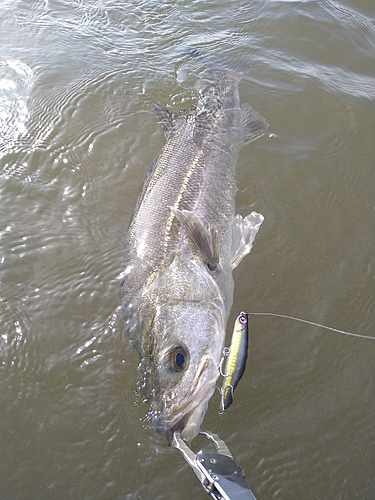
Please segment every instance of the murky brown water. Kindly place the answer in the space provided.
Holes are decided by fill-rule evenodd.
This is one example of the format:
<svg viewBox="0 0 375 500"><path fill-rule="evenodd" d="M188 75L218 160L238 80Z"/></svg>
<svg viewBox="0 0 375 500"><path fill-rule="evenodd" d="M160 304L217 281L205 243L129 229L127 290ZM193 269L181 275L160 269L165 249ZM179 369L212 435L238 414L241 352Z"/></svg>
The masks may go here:
<svg viewBox="0 0 375 500"><path fill-rule="evenodd" d="M245 215L255 208L266 217L250 256L235 270L236 286L231 326L238 311L271 311L295 316L375 337L375 60L375 9L372 1L172 1L3 1L0 6L0 328L0 499L117 499L208 498L181 456L142 422L147 408L134 402L137 357L128 344L121 316L116 282L124 235L143 178L164 141L151 105L155 98L181 107L193 104L207 81L206 72L180 52L183 44L198 46L202 51L251 64L251 73L241 86L242 101L250 104L269 121L271 134L243 149L238 165L238 211ZM248 368L236 392L234 404L225 415L218 415L219 395L213 397L203 427L221 435L243 468L258 500L374 499L375 495L375 343L272 317L252 317Z"/></svg>

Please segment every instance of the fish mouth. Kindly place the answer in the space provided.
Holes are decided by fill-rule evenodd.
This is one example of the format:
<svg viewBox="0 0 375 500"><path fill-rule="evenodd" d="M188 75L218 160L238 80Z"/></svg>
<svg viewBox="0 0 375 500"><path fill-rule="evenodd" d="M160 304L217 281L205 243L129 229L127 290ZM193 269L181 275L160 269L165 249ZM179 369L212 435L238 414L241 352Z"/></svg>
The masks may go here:
<svg viewBox="0 0 375 500"><path fill-rule="evenodd" d="M172 442L174 432L180 432L182 438L190 445L191 441L199 434L201 424L205 415L209 401L214 391L216 381L219 375L219 371L216 363L211 356L206 356L200 365L190 389L185 397L182 405L180 406L165 419L161 413L155 418L154 425L158 433L165 433L169 443Z"/></svg>

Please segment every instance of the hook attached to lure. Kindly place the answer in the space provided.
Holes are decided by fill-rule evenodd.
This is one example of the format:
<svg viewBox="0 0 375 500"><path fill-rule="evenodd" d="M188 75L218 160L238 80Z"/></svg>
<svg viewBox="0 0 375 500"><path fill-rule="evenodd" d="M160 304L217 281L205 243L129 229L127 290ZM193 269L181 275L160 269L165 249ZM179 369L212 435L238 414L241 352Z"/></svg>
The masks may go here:
<svg viewBox="0 0 375 500"><path fill-rule="evenodd" d="M233 393L244 373L248 355L249 333L249 327L248 322L249 314L242 311L236 319L232 336L231 344L229 349L229 353L226 359L225 367L223 373L224 377L221 389L221 413L225 412L233 402Z"/></svg>

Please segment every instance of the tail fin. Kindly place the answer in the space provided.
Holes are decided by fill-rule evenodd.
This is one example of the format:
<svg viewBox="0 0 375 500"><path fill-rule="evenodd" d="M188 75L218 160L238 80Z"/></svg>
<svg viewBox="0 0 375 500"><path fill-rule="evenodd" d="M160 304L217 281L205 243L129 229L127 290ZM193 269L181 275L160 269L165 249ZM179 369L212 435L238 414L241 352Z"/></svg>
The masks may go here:
<svg viewBox="0 0 375 500"><path fill-rule="evenodd" d="M215 79L219 79L223 73L228 74L228 73L233 75L231 76L241 79L250 72L250 65L243 62L239 63L234 61L212 55L203 55L196 47L192 46L186 46L183 48L183 52L192 58L202 63L212 72Z"/></svg>

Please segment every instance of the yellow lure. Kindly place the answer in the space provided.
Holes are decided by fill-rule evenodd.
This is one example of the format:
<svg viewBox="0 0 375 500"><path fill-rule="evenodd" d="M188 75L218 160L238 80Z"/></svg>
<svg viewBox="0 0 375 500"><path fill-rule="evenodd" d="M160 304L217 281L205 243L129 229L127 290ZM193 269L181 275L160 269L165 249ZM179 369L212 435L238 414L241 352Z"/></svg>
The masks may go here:
<svg viewBox="0 0 375 500"><path fill-rule="evenodd" d="M236 319L232 336L231 344L229 349L229 353L226 359L224 373L224 377L221 390L222 397L221 406L221 413L225 412L233 402L233 393L244 373L248 354L249 331L248 320L249 314L243 311Z"/></svg>

